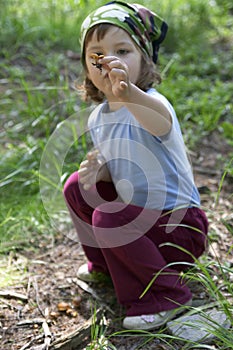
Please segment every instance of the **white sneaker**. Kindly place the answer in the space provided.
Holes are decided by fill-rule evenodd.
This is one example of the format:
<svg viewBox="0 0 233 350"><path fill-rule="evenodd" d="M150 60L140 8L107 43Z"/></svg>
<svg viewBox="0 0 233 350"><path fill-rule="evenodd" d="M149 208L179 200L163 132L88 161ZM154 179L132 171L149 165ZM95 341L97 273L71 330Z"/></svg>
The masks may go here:
<svg viewBox="0 0 233 350"><path fill-rule="evenodd" d="M166 311L161 312L157 314L144 315L136 316L132 316L126 317L123 321L123 327L127 329L138 330L148 330L160 327L165 324L176 316L184 311L185 307L193 305L192 304L192 300L189 300L188 302L178 308Z"/></svg>
<svg viewBox="0 0 233 350"><path fill-rule="evenodd" d="M96 283L107 282L111 281L111 277L101 272L97 272L95 271L89 272L88 268L88 264L84 264L80 266L77 273L77 276L80 280L91 283Z"/></svg>

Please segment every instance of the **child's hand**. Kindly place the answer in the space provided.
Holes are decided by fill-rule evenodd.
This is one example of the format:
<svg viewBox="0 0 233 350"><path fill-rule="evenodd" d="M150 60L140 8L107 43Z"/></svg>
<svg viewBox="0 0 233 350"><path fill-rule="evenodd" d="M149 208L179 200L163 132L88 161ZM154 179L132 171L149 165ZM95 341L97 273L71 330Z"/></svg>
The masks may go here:
<svg viewBox="0 0 233 350"><path fill-rule="evenodd" d="M102 159L98 150L94 150L96 151L92 151L87 154L87 159L80 164L80 168L78 172L79 173L80 181L83 185L84 190L89 190L91 186L102 180L103 181L111 181L111 177L109 173L108 169L103 158Z"/></svg>
<svg viewBox="0 0 233 350"><path fill-rule="evenodd" d="M81 161L79 172L80 181L83 185L84 189L87 190L94 184L98 181L96 179L99 170L102 164L100 160L98 158L98 154L99 154L98 150L94 150L96 151L89 152L87 155L87 159L82 162Z"/></svg>
<svg viewBox="0 0 233 350"><path fill-rule="evenodd" d="M108 76L110 81L112 85L112 91L113 95L121 100L123 100L128 97L130 84L128 74L128 68L126 64L122 61L116 57L112 56L107 56L102 59L98 60L108 72Z"/></svg>

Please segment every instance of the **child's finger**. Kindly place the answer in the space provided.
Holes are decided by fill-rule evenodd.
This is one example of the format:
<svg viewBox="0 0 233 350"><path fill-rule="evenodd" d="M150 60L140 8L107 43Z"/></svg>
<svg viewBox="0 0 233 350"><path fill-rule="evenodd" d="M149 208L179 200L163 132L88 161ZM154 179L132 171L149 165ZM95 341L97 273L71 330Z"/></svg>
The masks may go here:
<svg viewBox="0 0 233 350"><path fill-rule="evenodd" d="M109 64L111 62L115 61L119 61L119 59L115 56L103 56L105 57L100 59L97 61L101 64Z"/></svg>
<svg viewBox="0 0 233 350"><path fill-rule="evenodd" d="M121 81L120 83L120 87L121 87L123 91L125 89L129 86L128 85L125 81Z"/></svg>
<svg viewBox="0 0 233 350"><path fill-rule="evenodd" d="M89 161L90 160L83 160L85 161L81 162L79 168L82 169L80 168L84 168L88 167Z"/></svg>
<svg viewBox="0 0 233 350"><path fill-rule="evenodd" d="M96 159L98 154L99 154L99 151L97 150L93 150L95 151L88 152L87 155L87 160L92 161L90 160L95 160Z"/></svg>
<svg viewBox="0 0 233 350"><path fill-rule="evenodd" d="M92 185L93 183L90 178L84 179L85 178L80 178L80 183L83 185L87 184Z"/></svg>
<svg viewBox="0 0 233 350"><path fill-rule="evenodd" d="M80 176L80 181L82 184L89 183L93 184L95 181L95 172L88 172L87 174Z"/></svg>
<svg viewBox="0 0 233 350"><path fill-rule="evenodd" d="M127 72L124 70L120 68L116 68L114 67L109 74L110 80L111 78L113 79L117 79L121 81L127 81L128 77L127 76Z"/></svg>
<svg viewBox="0 0 233 350"><path fill-rule="evenodd" d="M84 168L80 168L78 171L79 175L82 176L83 176L89 173L90 172L90 168L86 167L82 167Z"/></svg>

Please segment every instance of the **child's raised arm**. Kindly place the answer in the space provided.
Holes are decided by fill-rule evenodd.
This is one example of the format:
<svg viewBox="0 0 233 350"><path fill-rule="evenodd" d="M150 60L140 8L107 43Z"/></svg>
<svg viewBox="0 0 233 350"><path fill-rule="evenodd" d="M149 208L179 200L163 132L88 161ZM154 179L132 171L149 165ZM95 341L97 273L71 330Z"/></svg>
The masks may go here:
<svg viewBox="0 0 233 350"><path fill-rule="evenodd" d="M142 126L145 129L155 136L161 136L166 134L170 131L172 124L172 119L170 114L168 110L160 100L153 96L147 94L141 90L133 84L129 83L129 87L128 88L129 92L127 97L124 102L124 103L127 108L135 117Z"/></svg>
<svg viewBox="0 0 233 350"><path fill-rule="evenodd" d="M144 128L152 134L156 136L161 136L167 134L170 130L172 122L171 116L168 110L161 101L143 91L130 81L128 72L129 70L126 64L120 58L110 56L100 59L99 61L105 68L109 70L108 75L112 85L112 92L117 101L109 102L110 107L114 106L114 102L122 102L135 117L142 126Z"/></svg>

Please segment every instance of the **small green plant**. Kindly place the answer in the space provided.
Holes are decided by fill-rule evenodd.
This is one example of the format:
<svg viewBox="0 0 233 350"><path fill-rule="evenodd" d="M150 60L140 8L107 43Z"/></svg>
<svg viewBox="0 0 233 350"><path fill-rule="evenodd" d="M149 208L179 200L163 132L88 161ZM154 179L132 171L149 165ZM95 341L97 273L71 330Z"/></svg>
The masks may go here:
<svg viewBox="0 0 233 350"><path fill-rule="evenodd" d="M104 315L104 313L101 318L98 322L97 319L96 307L95 307L92 314L92 320L93 320L91 328L91 343L84 349L87 350L116 350L116 349L108 340L106 335L107 325L107 321Z"/></svg>

